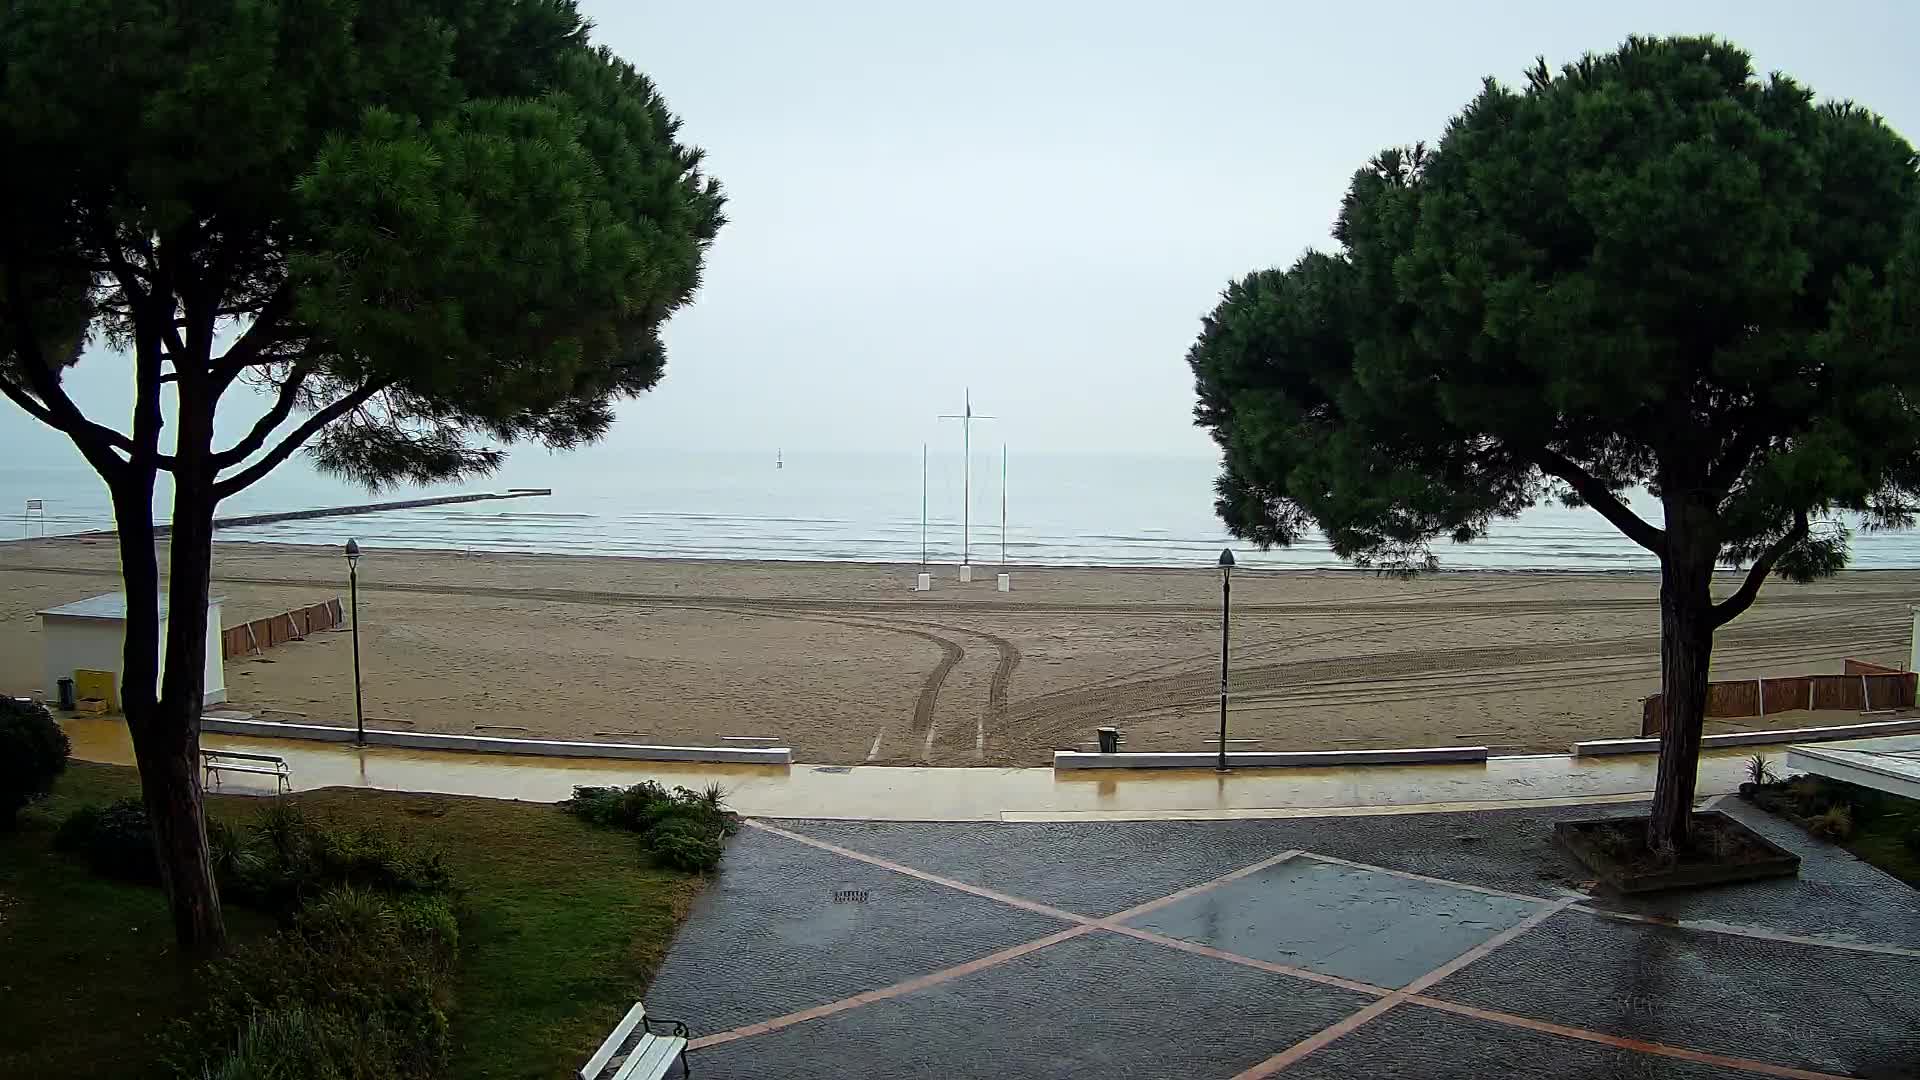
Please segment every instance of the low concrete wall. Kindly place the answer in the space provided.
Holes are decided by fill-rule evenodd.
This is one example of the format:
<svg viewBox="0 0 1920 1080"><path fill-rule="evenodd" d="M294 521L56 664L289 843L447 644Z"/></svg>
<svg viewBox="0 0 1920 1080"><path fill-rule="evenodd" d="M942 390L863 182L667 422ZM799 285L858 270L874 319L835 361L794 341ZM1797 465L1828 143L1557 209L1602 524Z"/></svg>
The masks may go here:
<svg viewBox="0 0 1920 1080"><path fill-rule="evenodd" d="M788 747L735 748L731 747L689 747L508 738L369 729L365 732L367 744L408 748L547 756L711 763L790 765L793 757ZM202 717L201 732L252 737L303 739L334 742L354 742L355 729L334 726Z"/></svg>
<svg viewBox="0 0 1920 1080"><path fill-rule="evenodd" d="M1920 718L1823 727L1768 730L1704 735L1702 739L1702 748L1818 741L1916 733L1920 733ZM1658 752L1660 743L1659 738L1626 738L1577 742L1571 747L1573 755L1582 756Z"/></svg>
<svg viewBox="0 0 1920 1080"><path fill-rule="evenodd" d="M1489 756L1487 747L1439 747L1425 748L1280 752L1228 751L1228 767L1255 768L1484 762ZM1062 750L1055 752L1053 766L1056 770L1112 768L1207 768L1215 766L1219 759L1217 752L1127 752L1108 754Z"/></svg>

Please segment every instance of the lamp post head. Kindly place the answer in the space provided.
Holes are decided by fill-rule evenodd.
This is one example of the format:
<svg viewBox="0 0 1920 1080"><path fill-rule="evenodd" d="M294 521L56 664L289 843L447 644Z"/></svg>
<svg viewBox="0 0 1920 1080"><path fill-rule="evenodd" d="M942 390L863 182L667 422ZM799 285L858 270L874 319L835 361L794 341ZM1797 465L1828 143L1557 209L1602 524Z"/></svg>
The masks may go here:
<svg viewBox="0 0 1920 1080"><path fill-rule="evenodd" d="M361 553L357 540L350 538L347 542L344 550L345 556L351 568L355 564Z"/></svg>
<svg viewBox="0 0 1920 1080"><path fill-rule="evenodd" d="M1218 559L1218 565L1224 569L1229 570L1235 565L1235 561L1232 551L1228 548L1223 548Z"/></svg>

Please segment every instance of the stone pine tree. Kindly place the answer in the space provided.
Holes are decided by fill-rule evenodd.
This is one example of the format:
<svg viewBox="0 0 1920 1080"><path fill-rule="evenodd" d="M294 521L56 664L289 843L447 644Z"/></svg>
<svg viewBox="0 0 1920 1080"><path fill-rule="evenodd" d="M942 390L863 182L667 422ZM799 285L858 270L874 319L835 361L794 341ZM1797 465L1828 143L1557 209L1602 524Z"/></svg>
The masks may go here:
<svg viewBox="0 0 1920 1080"><path fill-rule="evenodd" d="M178 936L189 947L217 947L225 930L208 860L196 766L213 515L217 506L304 449L325 469L371 486L486 474L516 440L569 448L605 432L616 400L648 390L663 374L662 324L694 295L707 248L721 224L722 196L649 79L589 39L573 0L8 0L0 19L0 391L27 415L66 434L110 490L128 602L123 701ZM122 364L134 399L130 417L90 416L63 387L63 375L77 363ZM172 479L170 556L164 583L156 556L153 502L160 473ZM163 588L171 596L163 673L156 603Z"/></svg>
<svg viewBox="0 0 1920 1080"><path fill-rule="evenodd" d="M1338 554L1361 565L1408 572L1433 567L1433 540L1466 541L1544 498L1590 507L1659 560L1663 725L1649 846L1666 853L1687 844L1714 631L1748 608L1769 574L1806 581L1844 566L1853 529L1908 526L1920 486L1920 222L1915 150L1872 113L1848 103L1822 103L1785 75L1757 78L1747 54L1715 38L1638 39L1553 72L1541 60L1518 89L1488 81L1435 144L1387 151L1354 176L1333 231L1340 247L1231 284L1187 357L1199 387L1196 415L1224 451L1216 508L1235 534L1264 546L1290 544L1315 525ZM1659 516L1636 514L1624 493L1639 486L1659 501ZM1715 598L1717 564L1745 571L1726 578Z"/></svg>

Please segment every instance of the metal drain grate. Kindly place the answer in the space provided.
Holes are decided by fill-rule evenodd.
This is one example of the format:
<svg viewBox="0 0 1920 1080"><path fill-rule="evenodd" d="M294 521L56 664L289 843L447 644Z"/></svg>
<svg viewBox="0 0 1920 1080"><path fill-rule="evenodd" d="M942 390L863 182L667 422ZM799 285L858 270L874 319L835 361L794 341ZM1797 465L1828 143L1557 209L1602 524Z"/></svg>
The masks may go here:
<svg viewBox="0 0 1920 1080"><path fill-rule="evenodd" d="M869 900L869 890L841 890L833 893L833 903L838 904L854 903L863 904Z"/></svg>

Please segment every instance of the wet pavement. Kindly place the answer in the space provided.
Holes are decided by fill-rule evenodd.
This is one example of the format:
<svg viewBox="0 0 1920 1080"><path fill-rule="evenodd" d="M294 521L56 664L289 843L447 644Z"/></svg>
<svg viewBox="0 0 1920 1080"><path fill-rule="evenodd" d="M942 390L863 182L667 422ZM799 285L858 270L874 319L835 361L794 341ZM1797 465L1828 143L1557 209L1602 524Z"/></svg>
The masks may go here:
<svg viewBox="0 0 1920 1080"><path fill-rule="evenodd" d="M754 766L546 757L374 747L291 739L208 734L204 747L278 755L288 763L294 791L336 786L544 801L564 800L576 785L629 785L645 779L699 790L715 782L727 788L734 809L760 817L896 820L1067 822L1081 821L1246 819L1484 808L1521 803L1585 803L1644 799L1654 787L1656 761L1650 754L1579 758L1566 755L1503 757L1476 764L1247 769L1224 774L1201 770L1079 770L822 765ZM121 719L63 718L77 759L124 765L133 763L126 725ZM1746 749L1703 753L1699 789L1702 796L1733 791L1745 775ZM228 773L217 790L272 795L271 779Z"/></svg>
<svg viewBox="0 0 1920 1080"><path fill-rule="evenodd" d="M1552 821L1633 811L1634 807L1553 807L1394 816L1062 824L757 821L738 836L646 994L650 1014L687 1020L694 1030L693 1073L704 1078L941 1077L1594 1077L1920 1077L1920 893L1768 816L1728 800L1722 807L1803 855L1802 877L1621 901L1588 896L1580 868L1549 843Z"/></svg>

